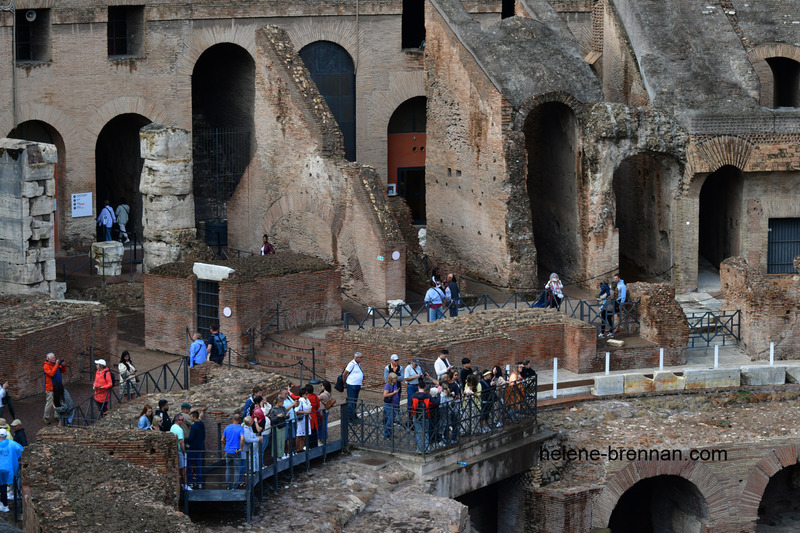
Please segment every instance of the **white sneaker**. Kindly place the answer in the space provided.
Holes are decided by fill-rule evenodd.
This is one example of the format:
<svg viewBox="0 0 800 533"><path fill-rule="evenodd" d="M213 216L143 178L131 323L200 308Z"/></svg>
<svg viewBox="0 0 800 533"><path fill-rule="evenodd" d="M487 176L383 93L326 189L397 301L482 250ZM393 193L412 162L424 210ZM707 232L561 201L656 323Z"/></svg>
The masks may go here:
<svg viewBox="0 0 800 533"><path fill-rule="evenodd" d="M184 490L188 491L192 491L193 490L190 486L186 485L183 486Z"/></svg>
<svg viewBox="0 0 800 533"><path fill-rule="evenodd" d="M2 504L0 504L0 512L8 512L10 511L9 507L6 506Z"/></svg>
<svg viewBox="0 0 800 533"><path fill-rule="evenodd" d="M600 333L599 335L598 333L598 338L603 338L606 336L602 333Z"/></svg>

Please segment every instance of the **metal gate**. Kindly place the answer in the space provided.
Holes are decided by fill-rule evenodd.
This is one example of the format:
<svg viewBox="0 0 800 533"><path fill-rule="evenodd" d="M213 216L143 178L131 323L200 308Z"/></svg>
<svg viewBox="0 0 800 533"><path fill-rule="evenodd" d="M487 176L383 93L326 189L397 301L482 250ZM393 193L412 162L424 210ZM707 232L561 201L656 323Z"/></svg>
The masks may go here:
<svg viewBox="0 0 800 533"><path fill-rule="evenodd" d="M248 166L251 158L251 130L242 128L197 128L193 133L193 171L196 220L227 220L227 201L231 197Z"/></svg>
<svg viewBox="0 0 800 533"><path fill-rule="evenodd" d="M689 326L689 347L694 348L698 344L702 347L714 344L738 344L740 340L740 329L741 315L740 310L728 311L693 313L685 315Z"/></svg>
<svg viewBox="0 0 800 533"><path fill-rule="evenodd" d="M218 323L219 319L218 309L219 303L219 283L214 281L197 280L197 330L202 334L204 338L208 338L210 331L209 327L214 323Z"/></svg>
<svg viewBox="0 0 800 533"><path fill-rule="evenodd" d="M794 258L800 255L800 218L770 218L769 223L767 274L791 274L796 272L793 265Z"/></svg>

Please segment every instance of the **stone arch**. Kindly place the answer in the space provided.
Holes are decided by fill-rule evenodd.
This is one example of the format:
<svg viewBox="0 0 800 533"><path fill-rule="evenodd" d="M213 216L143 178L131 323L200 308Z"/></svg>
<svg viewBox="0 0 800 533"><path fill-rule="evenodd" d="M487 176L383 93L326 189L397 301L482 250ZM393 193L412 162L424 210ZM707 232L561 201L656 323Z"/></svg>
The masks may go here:
<svg viewBox="0 0 800 533"><path fill-rule="evenodd" d="M584 104L571 94L563 91L553 91L530 97L521 105L514 121L513 129L517 131L523 131L526 121L532 110L541 105L549 103L561 103L571 108L577 119L579 124L583 123L583 115L585 112L585 108Z"/></svg>
<svg viewBox="0 0 800 533"><path fill-rule="evenodd" d="M152 122L167 125L175 125L175 121L170 117L165 108L152 99L132 96L126 96L113 99L100 106L91 117L86 128L83 141L94 146L98 136L104 127L115 117L126 114L140 115L147 118Z"/></svg>
<svg viewBox="0 0 800 533"><path fill-rule="evenodd" d="M724 135L720 136L715 136L700 142L696 145L697 153L704 163L705 162L709 171L714 172L725 166L734 166L740 169L745 169L750 160L754 147L754 145L745 139L734 135ZM694 165L696 170L697 165Z"/></svg>
<svg viewBox="0 0 800 533"><path fill-rule="evenodd" d="M757 46L747 52L748 57L760 81L760 105L767 107L774 107L774 78L772 70L767 60L774 58L782 58L794 61L800 64L800 47L786 43L766 43Z"/></svg>
<svg viewBox="0 0 800 533"><path fill-rule="evenodd" d="M237 25L227 24L223 26L215 26L193 31L185 41L186 45L185 51L180 57L176 66L177 73L180 77L191 78L196 63L206 50L217 44L230 43L240 46L250 54L251 58L255 61L256 49L256 44L255 40L256 28L250 25Z"/></svg>
<svg viewBox="0 0 800 533"><path fill-rule="evenodd" d="M730 513L728 498L721 497L726 490L722 483L706 465L700 461L634 461L608 479L603 490L593 502L592 513L592 527L606 528L612 513L623 494L638 482L655 476L666 475L678 476L692 483L706 499L709 523L713 523L724 520Z"/></svg>
<svg viewBox="0 0 800 533"><path fill-rule="evenodd" d="M739 506L738 513L742 521L756 521L758 517L758 508L771 478L777 473L784 468L800 463L800 448L795 445L788 445L770 450L752 469L746 480Z"/></svg>
<svg viewBox="0 0 800 533"><path fill-rule="evenodd" d="M317 17L304 19L301 23L287 27L286 30L297 52L311 43L319 41L330 41L344 48L350 55L354 62L356 75L358 76L360 43L364 38L363 34L353 21L340 17Z"/></svg>
<svg viewBox="0 0 800 533"><path fill-rule="evenodd" d="M47 124L55 129L64 138L65 149L70 145L70 141L77 138L78 131L73 120L68 117L65 113L58 108L53 106L26 103L18 106L18 112L17 116L18 124L31 121L39 121ZM10 111L0 119L0 130L4 136L17 126L13 123L13 113Z"/></svg>

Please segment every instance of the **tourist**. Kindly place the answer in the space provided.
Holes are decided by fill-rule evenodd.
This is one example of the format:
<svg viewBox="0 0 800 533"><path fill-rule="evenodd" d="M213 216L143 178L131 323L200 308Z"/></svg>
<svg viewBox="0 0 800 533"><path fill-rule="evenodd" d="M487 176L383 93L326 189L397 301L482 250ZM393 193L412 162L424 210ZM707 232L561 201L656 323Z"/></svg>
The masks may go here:
<svg viewBox="0 0 800 533"><path fill-rule="evenodd" d="M154 416L152 407L148 405L144 405L140 414L138 421L138 428L142 430L152 430L156 429L153 425L153 418Z"/></svg>
<svg viewBox="0 0 800 533"><path fill-rule="evenodd" d="M192 336L193 341L189 347L189 364L190 368L197 366L205 362L207 358L207 351L208 349L206 343L202 338L202 335L198 332L194 332Z"/></svg>
<svg viewBox="0 0 800 533"><path fill-rule="evenodd" d="M287 423L286 436L286 445L287 455L295 452L294 446L297 433L297 418L296 409L299 405L299 395L295 394L292 394L291 386L286 388L287 395L283 401L283 405L286 410ZM299 387L296 391L299 392Z"/></svg>
<svg viewBox="0 0 800 533"><path fill-rule="evenodd" d="M401 396L402 394L402 383L404 380L404 371L403 367L399 364L399 358L398 354L392 354L390 357L390 361L388 365L384 368L384 384L388 379L389 373L395 373L397 377L397 384L399 392L398 395Z"/></svg>
<svg viewBox="0 0 800 533"><path fill-rule="evenodd" d="M182 427L182 423L184 419L183 413L178 413L175 417L174 422L169 431L177 436L178 442L179 473L183 490L192 490L192 488L188 486L186 474L186 447L184 437L184 432Z"/></svg>
<svg viewBox="0 0 800 533"><path fill-rule="evenodd" d="M320 427L318 433L318 438L324 442L326 442L328 437L328 421L329 411L336 403L336 399L332 397L331 384L327 380L323 380L321 384L322 390L320 393L319 398L321 406L321 414Z"/></svg>
<svg viewBox="0 0 800 533"><path fill-rule="evenodd" d="M522 363L523 366L519 373L519 377L522 379L527 379L535 376L536 374L535 370L531 366L532 363L530 359L525 359Z"/></svg>
<svg viewBox="0 0 800 533"><path fill-rule="evenodd" d="M66 370L66 366L64 360L57 360L53 352L47 354L43 369L45 376L45 387L46 395L43 422L46 426L50 424L50 419L53 413L54 408L53 403L53 382L63 382L63 374Z"/></svg>
<svg viewBox="0 0 800 533"><path fill-rule="evenodd" d="M348 414L350 421L357 421L357 403L359 394L363 383L364 375L361 365L364 355L360 352L355 352L354 357L347 365L343 374L343 379L346 383L348 408Z"/></svg>
<svg viewBox="0 0 800 533"><path fill-rule="evenodd" d="M72 422L74 414L74 402L69 392L64 387L62 382L56 382L54 385L54 396L53 398L55 411L59 426L66 427L70 426Z"/></svg>
<svg viewBox="0 0 800 533"><path fill-rule="evenodd" d="M13 440L22 446L23 448L28 446L27 436L21 420L15 419L11 422L10 427L13 433Z"/></svg>
<svg viewBox="0 0 800 533"><path fill-rule="evenodd" d="M111 228L116 221L116 217L113 209L111 208L109 200L105 200L105 204L97 218L97 223L102 232L102 241L108 242L112 240L111 235Z"/></svg>
<svg viewBox="0 0 800 533"><path fill-rule="evenodd" d="M7 395L7 391L9 384L7 378L0 386L0 416L1 418L4 414L5 400Z"/></svg>
<svg viewBox="0 0 800 533"><path fill-rule="evenodd" d="M423 300L428 307L428 319L430 323L440 318L443 318L441 311L443 304L443 299L445 296L444 291L433 281L429 281L429 287Z"/></svg>
<svg viewBox="0 0 800 533"><path fill-rule="evenodd" d="M412 396L411 401L410 413L413 421L415 439L418 453L423 453L429 450L430 436L431 420L434 406L438 404L438 399L434 399L429 392L430 386L425 382L419 385L419 390Z"/></svg>
<svg viewBox="0 0 800 533"><path fill-rule="evenodd" d="M214 323L209 326L210 335L207 341L207 348L210 360L221 366L228 351L228 345L226 335L220 331L220 326L218 323Z"/></svg>
<svg viewBox="0 0 800 533"><path fill-rule="evenodd" d="M126 243L130 242L126 228L126 226L129 220L130 211L130 207L125 201L124 197L120 197L119 202L120 202L115 212L120 234L120 242Z"/></svg>
<svg viewBox="0 0 800 533"><path fill-rule="evenodd" d="M131 390L135 388L135 384L138 379L135 375L136 373L136 369L131 360L129 351L126 350L122 352L118 368L121 383L120 386L121 395L129 400L131 397Z"/></svg>
<svg viewBox="0 0 800 533"><path fill-rule="evenodd" d="M248 416L252 414L253 407L254 407L256 398L262 396L263 388L261 385L257 385L252 388L251 395L247 398L244 404L242 411L242 417Z"/></svg>
<svg viewBox="0 0 800 533"><path fill-rule="evenodd" d="M397 374L390 372L383 389L384 413L384 437L389 438L392 436L394 422L399 412L400 394L400 390L397 381Z"/></svg>
<svg viewBox="0 0 800 533"><path fill-rule="evenodd" d="M481 410L481 397L482 393L481 386L477 374L470 374L467 378L463 388L462 397L462 411L464 415L462 419L465 423L467 435L471 435L478 424L478 420Z"/></svg>
<svg viewBox="0 0 800 533"><path fill-rule="evenodd" d="M23 448L20 444L12 440L8 439L8 430L4 428L0 430L0 512L9 512L8 503L9 499L8 494L7 487L15 482L15 477L19 471L19 461Z"/></svg>
<svg viewBox="0 0 800 533"><path fill-rule="evenodd" d="M556 273L551 273L550 277L545 286L547 293L548 300L550 308L556 308L560 309L560 305L564 297L563 292L563 285L559 277Z"/></svg>
<svg viewBox="0 0 800 533"><path fill-rule="evenodd" d="M450 273L447 277L446 295L450 302L449 310L451 318L458 316L458 311L461 304L460 295L460 290L458 285L458 281L454 273Z"/></svg>
<svg viewBox="0 0 800 533"><path fill-rule="evenodd" d="M470 358L464 357L461 362L462 364L462 368L460 372L460 381L462 385L466 383L467 377L473 373L473 370Z"/></svg>
<svg viewBox="0 0 800 533"><path fill-rule="evenodd" d="M192 423L191 419L190 414L192 408L191 404L187 402L182 402L180 408L180 413L183 414L183 419L180 424L185 436L188 437L190 429Z"/></svg>
<svg viewBox="0 0 800 533"><path fill-rule="evenodd" d="M156 412L156 416L158 416L160 420L160 425L158 425L158 429L163 432L166 432L170 430L172 423L169 416L168 412L169 408L169 402L165 399L161 399L158 403L158 409Z"/></svg>
<svg viewBox="0 0 800 533"><path fill-rule="evenodd" d="M263 255L268 255L275 254L276 252L273 246L269 243L269 239L268 234L264 234L262 238L262 244L260 248L260 255L265 256Z"/></svg>
<svg viewBox="0 0 800 533"><path fill-rule="evenodd" d="M190 413L191 423L188 439L186 439L187 449L187 477L192 486L202 490L203 487L203 457L205 450L205 442L206 436L204 423L202 420L202 412L195 410Z"/></svg>
<svg viewBox="0 0 800 533"><path fill-rule="evenodd" d="M272 448L273 456L276 460L284 457L285 444L287 431L286 429L288 416L288 412L284 406L284 402L288 397L288 389L282 389L279 393L278 399L267 414L270 419L271 426L273 427L272 436L273 443Z"/></svg>
<svg viewBox="0 0 800 533"><path fill-rule="evenodd" d="M439 355L434 364L434 369L437 376L437 380L441 381L445 376L448 370L450 370L452 367L449 362L448 358L449 352L447 349L442 349Z"/></svg>
<svg viewBox="0 0 800 533"><path fill-rule="evenodd" d="M7 431L6 438L6 439L13 440L13 436L10 430L10 427L8 423L5 418L0 418L0 429L4 429Z"/></svg>
<svg viewBox="0 0 800 533"><path fill-rule="evenodd" d="M603 280L599 285L599 289L600 291L597 297L600 313L601 322L600 327L600 331L598 334L598 338L603 338L605 335L606 326L607 327L610 335L613 331L613 323L614 301L610 285L608 284L607 280Z"/></svg>
<svg viewBox="0 0 800 533"><path fill-rule="evenodd" d="M438 267L433 267L431 271L432 276L430 281L434 283L435 284L441 284L442 281L440 273L440 268Z"/></svg>
<svg viewBox="0 0 800 533"><path fill-rule="evenodd" d="M310 431L310 416L312 408L311 403L308 397L309 393L308 389L304 387L300 389L301 395L295 408L297 427L295 447L295 451L298 453L305 450L305 437Z"/></svg>
<svg viewBox="0 0 800 533"><path fill-rule="evenodd" d="M490 383L490 387L499 387L505 385L506 381L505 379L503 370L501 366L496 365L491 368Z"/></svg>
<svg viewBox="0 0 800 533"><path fill-rule="evenodd" d="M480 378L481 392L480 396L481 402L481 413L480 418L484 433L489 431L489 419L491 415L494 401L494 392L490 383L494 373L490 370L486 370Z"/></svg>
<svg viewBox="0 0 800 533"><path fill-rule="evenodd" d="M259 459L260 443L264 440L260 433L260 427L255 424L252 416L246 416L242 422L244 447L241 459L240 478L248 467L250 472L258 472L261 466Z"/></svg>
<svg viewBox="0 0 800 533"><path fill-rule="evenodd" d="M413 358L409 365L406 366L404 374L404 380L407 386L407 401L408 407L409 409L412 396L417 392L420 382L420 378L424 377L421 367L419 365L419 358Z"/></svg>
<svg viewBox="0 0 800 533"><path fill-rule="evenodd" d="M113 382L111 374L111 370L107 367L107 362L103 359L99 359L94 361L96 368L95 378L93 384L94 400L99 410L98 418L102 417L108 409L110 405Z"/></svg>
<svg viewBox="0 0 800 533"><path fill-rule="evenodd" d="M260 433L263 438L260 448L260 457L262 457L269 444L271 429L271 421L267 415L272 407L266 399L260 396L255 397L256 402L253 411L254 424L257 424L261 431Z"/></svg>
<svg viewBox="0 0 800 533"><path fill-rule="evenodd" d="M233 490L234 486L238 486L241 480L241 475L237 474L240 464L240 454L244 447L244 428L240 425L241 419L240 414L234 414L232 423L226 426L221 439L221 443L225 453L226 475L226 490ZM234 475L238 478L234 482Z"/></svg>
<svg viewBox="0 0 800 533"><path fill-rule="evenodd" d="M318 447L319 416L319 412L321 405L318 397L314 392L313 387L310 383L305 386L308 392L308 399L311 405L311 410L309 422L309 433L306 438L308 450L309 449Z"/></svg>
<svg viewBox="0 0 800 533"><path fill-rule="evenodd" d="M443 420L444 427L442 433L445 444L453 444L457 442L460 431L460 412L461 388L456 379L457 375L452 369L446 374L443 386L448 388L447 395L448 399L446 408L440 415Z"/></svg>
<svg viewBox="0 0 800 533"><path fill-rule="evenodd" d="M620 323L624 318L620 314L627 300L627 287L623 279L621 279L619 274L615 274L613 278L615 286L614 309L614 314L618 316L616 328L619 328ZM612 330L608 336L612 337L616 330Z"/></svg>

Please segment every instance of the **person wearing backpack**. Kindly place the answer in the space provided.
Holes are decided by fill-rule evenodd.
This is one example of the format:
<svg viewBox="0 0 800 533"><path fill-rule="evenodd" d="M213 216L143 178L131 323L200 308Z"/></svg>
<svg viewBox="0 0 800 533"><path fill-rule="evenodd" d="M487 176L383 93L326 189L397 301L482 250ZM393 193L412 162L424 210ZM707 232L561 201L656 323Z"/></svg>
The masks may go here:
<svg viewBox="0 0 800 533"><path fill-rule="evenodd" d="M227 353L228 349L227 339L225 335L219 331L219 323L214 323L209 328L211 333L207 342L207 350L210 355L210 360L221 366Z"/></svg>
<svg viewBox="0 0 800 533"><path fill-rule="evenodd" d="M110 205L109 200L105 200L105 204L97 218L97 225L101 228L103 235L103 241L111 241L111 229L114 223L116 223L116 217L113 209Z"/></svg>
<svg viewBox="0 0 800 533"><path fill-rule="evenodd" d="M120 197L119 204L115 212L120 234L120 242L124 239L124 243L130 243L126 229L126 224L128 223L130 215L130 207L125 201L124 197Z"/></svg>
<svg viewBox="0 0 800 533"><path fill-rule="evenodd" d="M113 374L109 368L107 368L107 363L103 358L93 361L97 368L93 385L94 395L94 399L97 404L100 411L100 418L107 411L110 402L111 390L114 385L114 379Z"/></svg>

